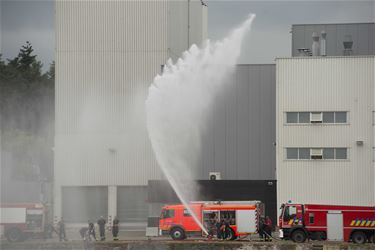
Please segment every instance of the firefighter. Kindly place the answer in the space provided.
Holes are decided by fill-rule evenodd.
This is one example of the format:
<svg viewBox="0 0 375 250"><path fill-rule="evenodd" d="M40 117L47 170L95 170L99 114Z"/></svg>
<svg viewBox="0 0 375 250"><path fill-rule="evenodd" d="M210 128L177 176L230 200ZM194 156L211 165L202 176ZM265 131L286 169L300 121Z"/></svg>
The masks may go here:
<svg viewBox="0 0 375 250"><path fill-rule="evenodd" d="M119 226L119 221L116 215L113 221L112 228L113 241L114 239L115 241L118 240Z"/></svg>
<svg viewBox="0 0 375 250"><path fill-rule="evenodd" d="M59 233L59 240L61 241L65 240L64 241L68 240L66 238L65 224L62 216L61 219L58 223Z"/></svg>
<svg viewBox="0 0 375 250"><path fill-rule="evenodd" d="M215 228L216 220L216 213L212 212L214 213L211 213L209 218L208 221L207 225L208 233L208 238L210 241L213 237Z"/></svg>
<svg viewBox="0 0 375 250"><path fill-rule="evenodd" d="M229 216L225 217L224 216L222 223L222 231L223 239L226 239L231 240L228 237L230 233L229 231L230 229L230 220Z"/></svg>
<svg viewBox="0 0 375 250"><path fill-rule="evenodd" d="M259 221L259 231L258 231L260 239L263 240L264 238L264 222L265 224L264 218L261 217Z"/></svg>
<svg viewBox="0 0 375 250"><path fill-rule="evenodd" d="M264 224L264 231L265 241L273 241L271 240L272 228L272 221L269 216L266 216L266 218Z"/></svg>
<svg viewBox="0 0 375 250"><path fill-rule="evenodd" d="M91 240L91 235L96 241L97 239L96 240L95 230L94 223L93 223L90 221L88 221L88 239Z"/></svg>
<svg viewBox="0 0 375 250"><path fill-rule="evenodd" d="M220 241L221 240L223 236L222 233L221 226L222 228L222 221L218 218L216 221L216 223L217 237Z"/></svg>
<svg viewBox="0 0 375 250"><path fill-rule="evenodd" d="M99 226L100 240L103 241L105 240L105 226L106 222L104 218L103 217L102 215L99 220L98 219L97 223Z"/></svg>

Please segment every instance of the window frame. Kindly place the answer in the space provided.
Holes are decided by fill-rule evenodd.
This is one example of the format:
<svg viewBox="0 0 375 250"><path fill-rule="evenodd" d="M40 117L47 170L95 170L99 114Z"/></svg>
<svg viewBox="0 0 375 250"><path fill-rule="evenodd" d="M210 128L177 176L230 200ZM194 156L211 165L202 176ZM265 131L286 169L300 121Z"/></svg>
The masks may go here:
<svg viewBox="0 0 375 250"><path fill-rule="evenodd" d="M349 111L285 111L284 119L284 125L319 125L317 124L324 125L348 125L349 123ZM308 117L309 121L307 122L300 122L300 114L303 113L309 113ZM337 122L337 121L336 117L338 113L345 113L345 122ZM333 122L325 122L324 119L326 113L333 113ZM321 122L319 121L315 122L311 122L313 114L317 115L319 112L321 115ZM288 114L296 114L296 122L288 122ZM375 110L373 113L373 123L375 126Z"/></svg>
<svg viewBox="0 0 375 250"><path fill-rule="evenodd" d="M289 161L297 161L295 160L302 161L331 161L348 161L349 159L349 147L285 147L284 150L284 160ZM320 149L322 152L322 157L312 157L312 153L311 153L314 149L316 150ZM337 154L336 151L341 149L345 149L345 157L347 158L337 158ZM300 158L301 155L300 152L301 149L310 151L309 152L309 158ZM326 158L324 157L324 153L327 149L329 150L333 150L333 158ZM288 155L288 150L296 150L296 158L289 158ZM373 159L375 162L375 146L374 149L374 155Z"/></svg>

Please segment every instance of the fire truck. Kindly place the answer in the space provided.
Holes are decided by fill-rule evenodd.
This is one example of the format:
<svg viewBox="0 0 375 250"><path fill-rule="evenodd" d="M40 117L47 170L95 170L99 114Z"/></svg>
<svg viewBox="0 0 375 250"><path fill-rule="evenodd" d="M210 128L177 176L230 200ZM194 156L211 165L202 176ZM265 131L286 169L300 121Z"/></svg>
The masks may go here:
<svg viewBox="0 0 375 250"><path fill-rule="evenodd" d="M200 202L193 202L189 204L189 207L197 217L204 227L207 227L209 219L213 217L217 218L221 220L224 219L229 223L230 227L227 238L233 240L240 236L243 236L256 233L258 232L259 222L261 218L264 218L264 204L258 201L223 201L219 202L209 201L204 201ZM206 236L206 234L195 221L187 208L182 204L175 205L167 205L163 207L159 221L159 235L170 235L175 240L182 240L190 236Z"/></svg>
<svg viewBox="0 0 375 250"><path fill-rule="evenodd" d="M318 240L347 241L346 242L352 241L355 243L364 243L371 240L375 243L374 237L375 229L375 207L365 206L322 205L314 204L287 204L281 205L281 213L279 219L280 237L286 239L291 239L295 242L302 243L307 239Z"/></svg>
<svg viewBox="0 0 375 250"><path fill-rule="evenodd" d="M46 224L46 217L47 211L46 207L42 204L38 203L18 203L16 204L1 204L0 207L1 216L0 225L3 231L4 236L11 242L24 240L30 237L34 237L41 238L45 236Z"/></svg>

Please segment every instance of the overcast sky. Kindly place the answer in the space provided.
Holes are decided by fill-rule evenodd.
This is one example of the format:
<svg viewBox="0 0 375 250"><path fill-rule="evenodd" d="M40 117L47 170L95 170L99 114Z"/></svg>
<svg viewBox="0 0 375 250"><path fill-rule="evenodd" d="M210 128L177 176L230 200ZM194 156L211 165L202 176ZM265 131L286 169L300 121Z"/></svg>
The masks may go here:
<svg viewBox="0 0 375 250"><path fill-rule="evenodd" d="M242 54L239 63L273 63L275 57L290 56L291 42L290 28L292 24L321 23L348 23L375 22L375 0L369 1L308 1L304 0L296 1L231 1L205 0L208 6L208 35L211 40L222 39L234 27L238 25L246 18L249 13L257 14L251 33L246 39ZM17 55L19 48L27 40L31 42L40 60L47 66L54 60L54 1L50 0L41 1L25 0L1 0L1 35L0 48L4 58L12 58Z"/></svg>

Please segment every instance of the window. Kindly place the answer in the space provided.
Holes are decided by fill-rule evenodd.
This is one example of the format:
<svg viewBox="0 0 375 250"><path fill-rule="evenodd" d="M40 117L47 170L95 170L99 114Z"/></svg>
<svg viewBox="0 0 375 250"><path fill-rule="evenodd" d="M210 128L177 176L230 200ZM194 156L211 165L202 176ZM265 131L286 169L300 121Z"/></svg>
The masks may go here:
<svg viewBox="0 0 375 250"><path fill-rule="evenodd" d="M310 149L308 148L299 148L299 159L310 159Z"/></svg>
<svg viewBox="0 0 375 250"><path fill-rule="evenodd" d="M175 210L171 209L167 210L163 210L162 214L162 218L173 218L175 213Z"/></svg>
<svg viewBox="0 0 375 250"><path fill-rule="evenodd" d="M312 112L311 111L310 116L311 123L322 123L322 112Z"/></svg>
<svg viewBox="0 0 375 250"><path fill-rule="evenodd" d="M309 213L309 224L314 224L314 222L315 214L313 213Z"/></svg>
<svg viewBox="0 0 375 250"><path fill-rule="evenodd" d="M298 112L287 112L287 123L298 123Z"/></svg>
<svg viewBox="0 0 375 250"><path fill-rule="evenodd" d="M323 159L334 159L334 148L324 148L323 151Z"/></svg>
<svg viewBox="0 0 375 250"><path fill-rule="evenodd" d="M347 148L286 148L286 159L289 160L344 160L348 159L348 152ZM375 147L374 149L374 162L375 160Z"/></svg>
<svg viewBox="0 0 375 250"><path fill-rule="evenodd" d="M287 159L298 159L298 148L287 148Z"/></svg>
<svg viewBox="0 0 375 250"><path fill-rule="evenodd" d="M375 146L373 149L373 161L375 161Z"/></svg>
<svg viewBox="0 0 375 250"><path fill-rule="evenodd" d="M185 217L191 217L191 215L188 209L185 208L183 214Z"/></svg>
<svg viewBox="0 0 375 250"><path fill-rule="evenodd" d="M311 159L321 159L323 158L322 149L320 148L311 148L310 152L311 154Z"/></svg>
<svg viewBox="0 0 375 250"><path fill-rule="evenodd" d="M332 112L324 112L323 115L323 123L334 123L334 114L336 113Z"/></svg>
<svg viewBox="0 0 375 250"><path fill-rule="evenodd" d="M335 112L335 123L346 123L347 121L347 112Z"/></svg>
<svg viewBox="0 0 375 250"><path fill-rule="evenodd" d="M336 148L335 151L335 158L338 159L347 159L347 149L345 148Z"/></svg>
<svg viewBox="0 0 375 250"><path fill-rule="evenodd" d="M336 112L331 111L329 112L286 112L286 119L287 123L291 124L296 123L302 124L317 123L326 123L330 124L341 123L347 123L347 112L340 111ZM374 125L375 123L375 112L373 112L374 114L373 113Z"/></svg>
<svg viewBox="0 0 375 250"><path fill-rule="evenodd" d="M375 111L372 112L373 116L373 123L375 126Z"/></svg>
<svg viewBox="0 0 375 250"><path fill-rule="evenodd" d="M299 123L310 123L310 113L308 112L299 112Z"/></svg>

